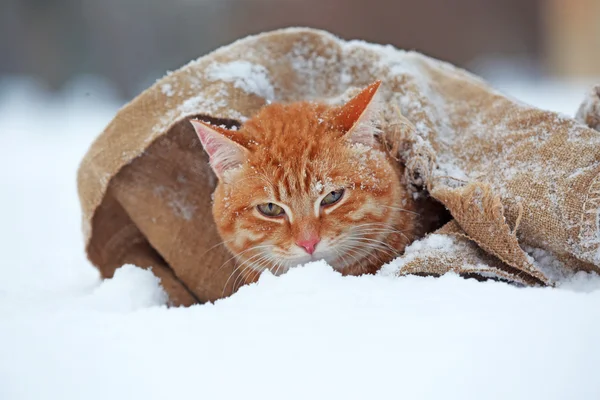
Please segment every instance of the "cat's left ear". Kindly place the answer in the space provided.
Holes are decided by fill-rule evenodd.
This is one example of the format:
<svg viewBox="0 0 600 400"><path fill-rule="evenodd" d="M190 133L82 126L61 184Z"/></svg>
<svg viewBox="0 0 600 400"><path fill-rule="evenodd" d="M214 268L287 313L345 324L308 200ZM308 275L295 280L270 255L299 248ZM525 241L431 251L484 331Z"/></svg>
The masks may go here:
<svg viewBox="0 0 600 400"><path fill-rule="evenodd" d="M205 150L209 155L211 167L219 179L223 179L225 173L230 170L236 168L246 161L248 154L248 150L234 140L238 132L229 130L224 128L206 123L199 120L190 120Z"/></svg>
<svg viewBox="0 0 600 400"><path fill-rule="evenodd" d="M376 95L381 83L380 79L367 87L340 108L340 112L335 120L345 130L344 138L353 143L359 143L370 146L374 145L376 141L375 136L379 131L378 126L381 108Z"/></svg>

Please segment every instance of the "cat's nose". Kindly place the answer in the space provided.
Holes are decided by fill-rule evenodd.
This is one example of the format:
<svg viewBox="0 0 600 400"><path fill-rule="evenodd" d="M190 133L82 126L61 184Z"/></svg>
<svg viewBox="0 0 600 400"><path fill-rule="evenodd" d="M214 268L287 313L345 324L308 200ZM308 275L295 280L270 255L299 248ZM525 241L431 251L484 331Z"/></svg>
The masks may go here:
<svg viewBox="0 0 600 400"><path fill-rule="evenodd" d="M305 249L307 253L311 255L314 253L316 245L319 243L320 239L318 237L314 237L304 240L299 241L298 240L297 245Z"/></svg>

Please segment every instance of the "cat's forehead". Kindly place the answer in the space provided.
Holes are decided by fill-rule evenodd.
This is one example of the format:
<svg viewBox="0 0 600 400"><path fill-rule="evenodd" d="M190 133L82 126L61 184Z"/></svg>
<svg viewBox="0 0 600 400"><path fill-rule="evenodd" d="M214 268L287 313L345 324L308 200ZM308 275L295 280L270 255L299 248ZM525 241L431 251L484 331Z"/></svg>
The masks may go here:
<svg viewBox="0 0 600 400"><path fill-rule="evenodd" d="M247 165L249 174L255 177L254 181L260 186L256 188L268 197L285 203L299 201L311 201L320 196L332 191L342 188L360 188L361 190L376 191L383 189L388 183L382 177L390 173L388 163L384 153L364 146L352 146L344 152L337 152L330 149L319 149L313 156L309 150L299 151L286 157L270 157L269 152L265 152L265 158L255 159Z"/></svg>
<svg viewBox="0 0 600 400"><path fill-rule="evenodd" d="M305 103L275 104L264 107L260 112L242 126L243 134L251 139L258 145L272 146L280 144L297 145L307 141L317 142L333 140L338 132L333 123L332 108L324 104L303 102Z"/></svg>
<svg viewBox="0 0 600 400"><path fill-rule="evenodd" d="M309 159L308 162L282 160L282 163L272 163L257 167L251 168L253 174L260 177L262 188L265 193L274 198L280 201L290 201L294 199L303 198L311 199L329 191L335 190L339 186L344 184L347 179L332 165L325 163L311 163Z"/></svg>

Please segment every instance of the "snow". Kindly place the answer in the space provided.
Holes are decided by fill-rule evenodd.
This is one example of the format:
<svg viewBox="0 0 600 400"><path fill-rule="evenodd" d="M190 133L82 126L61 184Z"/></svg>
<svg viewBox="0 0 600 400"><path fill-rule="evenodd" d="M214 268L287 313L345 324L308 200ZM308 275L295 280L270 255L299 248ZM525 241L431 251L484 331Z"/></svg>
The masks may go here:
<svg viewBox="0 0 600 400"><path fill-rule="evenodd" d="M175 93L173 88L171 84L167 83L165 83L161 85L161 89L162 93L169 97L173 96Z"/></svg>
<svg viewBox="0 0 600 400"><path fill-rule="evenodd" d="M391 274L344 278L320 261L294 270L280 277L264 274L258 283L241 289L236 295L215 303L183 309L167 308L165 295L151 272L125 265L112 279L102 282L84 256L74 172L89 143L117 111L117 100L85 80L60 97L50 97L32 83L20 81L0 88L0 181L2 185L0 223L0 399L145 399L209 398L314 399L457 399L600 399L600 381L597 370L600 359L600 278L579 273L558 288L519 288L502 283L465 280L451 274L439 278L395 277ZM573 115L581 98L569 85L556 92L556 104L539 93L540 86L528 92L515 82L521 100ZM436 236L427 239L442 249L452 244ZM529 249L539 259L548 258L539 250Z"/></svg>
<svg viewBox="0 0 600 400"><path fill-rule="evenodd" d="M218 81L233 82L235 87L243 90L248 93L256 95L268 100L273 100L275 96L273 87L270 82L268 71L261 65L254 64L247 61L233 61L228 63L214 63L209 66L206 72L207 79L211 81Z"/></svg>

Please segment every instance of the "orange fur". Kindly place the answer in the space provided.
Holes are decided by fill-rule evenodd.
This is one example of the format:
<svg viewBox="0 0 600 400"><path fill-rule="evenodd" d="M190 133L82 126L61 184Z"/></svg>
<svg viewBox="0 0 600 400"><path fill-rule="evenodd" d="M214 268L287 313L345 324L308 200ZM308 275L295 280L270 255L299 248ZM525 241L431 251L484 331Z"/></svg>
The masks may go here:
<svg viewBox="0 0 600 400"><path fill-rule="evenodd" d="M296 265L315 259L323 259L344 274L373 273L403 251L406 245L414 238L416 222L415 204L403 184L403 167L387 154L381 138L376 138L377 129L371 119L378 114L374 97L379 86L378 81L365 89L344 106L333 106L309 102L267 105L237 131L229 131L194 121L194 125L211 158L211 163L220 179L214 195L213 213L219 232L227 247L237 259L239 270L247 282L255 280L260 272L268 268L277 275ZM266 217L256 207L266 203L278 204L287 212L278 217ZM321 199L329 193L343 188L345 192L338 202L329 206L320 206ZM298 244L308 238L319 240L313 256Z"/></svg>

